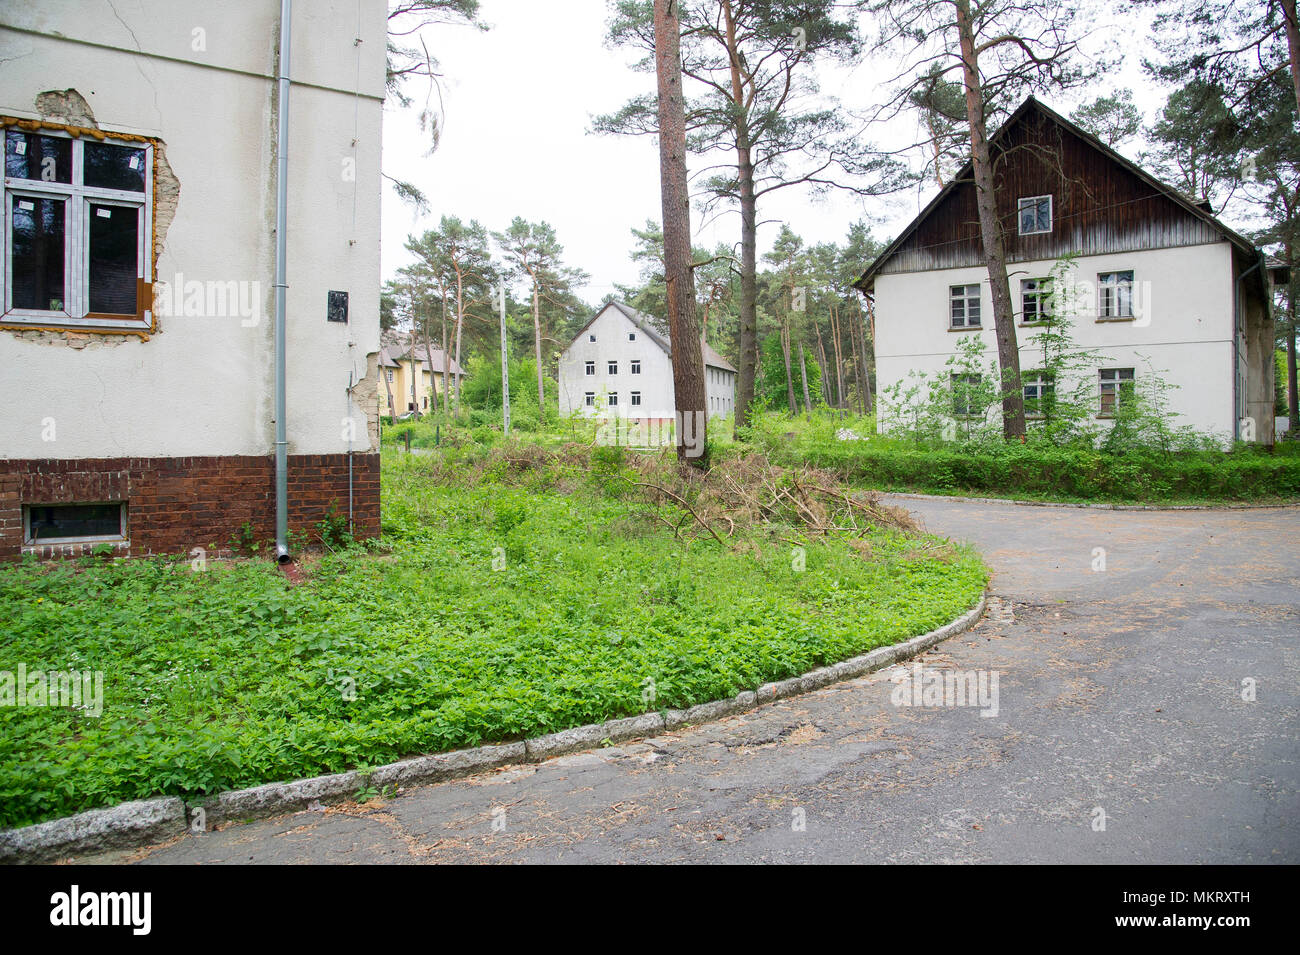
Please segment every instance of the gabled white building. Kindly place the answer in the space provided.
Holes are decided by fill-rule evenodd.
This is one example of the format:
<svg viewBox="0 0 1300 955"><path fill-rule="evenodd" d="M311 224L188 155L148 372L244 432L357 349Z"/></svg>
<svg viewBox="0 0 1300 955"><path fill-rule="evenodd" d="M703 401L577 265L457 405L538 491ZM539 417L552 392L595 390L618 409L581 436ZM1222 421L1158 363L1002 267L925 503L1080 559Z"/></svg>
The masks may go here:
<svg viewBox="0 0 1300 955"><path fill-rule="evenodd" d="M560 414L578 412L592 417L598 414L650 421L673 420L675 409L670 340L653 328L648 317L620 302L610 302L603 306L562 352L558 369ZM706 398L710 417L726 416L734 411L736 368L709 346L704 343Z"/></svg>
<svg viewBox="0 0 1300 955"><path fill-rule="evenodd" d="M1128 384L1156 374L1170 387L1166 395L1173 424L1228 439L1273 443L1274 322L1271 307L1269 270L1259 250L1202 206L1161 182L1031 96L992 137L996 195L1007 253L1027 407L1056 386L1036 371L1041 360L1032 341L1041 321L1046 281L1062 257L1076 255L1069 279L1078 308L1072 317L1074 345L1101 353L1090 382L1098 421L1110 419ZM940 374L964 337L980 336L990 359L997 357L992 302L969 162L855 283L872 300L878 395L915 373Z"/></svg>

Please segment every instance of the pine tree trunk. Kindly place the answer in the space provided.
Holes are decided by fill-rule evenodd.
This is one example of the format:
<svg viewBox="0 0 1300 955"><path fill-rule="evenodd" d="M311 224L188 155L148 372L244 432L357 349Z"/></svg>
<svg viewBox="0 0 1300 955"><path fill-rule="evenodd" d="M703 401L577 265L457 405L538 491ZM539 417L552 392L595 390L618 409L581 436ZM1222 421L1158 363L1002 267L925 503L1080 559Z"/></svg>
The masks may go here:
<svg viewBox="0 0 1300 955"><path fill-rule="evenodd" d="M780 339L783 355L786 381L787 385L788 405L791 415L797 414L797 407L792 377L791 348L790 334L788 327L783 326L780 333Z"/></svg>
<svg viewBox="0 0 1300 955"><path fill-rule="evenodd" d="M455 362L460 368L462 340L464 322L463 277L458 270L457 277L457 319L455 335ZM454 414L459 415L461 393L460 382L460 375L456 375L453 380L454 392L454 399L453 408Z"/></svg>
<svg viewBox="0 0 1300 955"><path fill-rule="evenodd" d="M1012 301L1003 233L998 216L991 153L987 136L984 95L980 80L969 0L955 0L955 6L963 66L967 117L970 128L974 179L984 258L990 281L1001 381L1004 438L1022 438L1027 433Z"/></svg>
<svg viewBox="0 0 1300 955"><path fill-rule="evenodd" d="M448 411L450 398L448 391L448 376L451 372L450 366L450 357L448 351L448 328L446 319L445 292L444 295L444 305L442 315L442 351L444 363L444 369L442 381L442 396L441 409L444 413Z"/></svg>
<svg viewBox="0 0 1300 955"><path fill-rule="evenodd" d="M833 344L835 355L837 391L837 407L842 408L848 407L844 394L843 359L839 318L836 306L832 302L831 309L832 331Z"/></svg>
<svg viewBox="0 0 1300 955"><path fill-rule="evenodd" d="M1297 5L1296 0L1281 0L1281 5L1284 16L1290 63L1290 69L1298 110L1300 112L1300 23L1297 19Z"/></svg>
<svg viewBox="0 0 1300 955"><path fill-rule="evenodd" d="M811 419L811 404L806 371L806 363L804 351L804 346L802 342L799 343L799 357L804 404L806 417Z"/></svg>
<svg viewBox="0 0 1300 955"><path fill-rule="evenodd" d="M689 197L686 158L685 110L681 76L680 29L676 0L654 0L655 57L657 78L665 275L677 421L677 461L701 468L707 467L706 444L707 413L702 349L695 311L696 301L692 263Z"/></svg>
<svg viewBox="0 0 1300 955"><path fill-rule="evenodd" d="M533 296L533 314L535 345L535 352L539 409L539 423L544 426L546 408L542 354L542 338L540 320L539 297L539 290L536 277L534 275Z"/></svg>
<svg viewBox="0 0 1300 955"><path fill-rule="evenodd" d="M747 119L737 40L731 0L721 0L724 16L732 85L732 106L736 113L737 166L741 223L741 294L738 335L738 352L740 362L735 422L737 426L749 424L749 408L753 401L758 360L757 346L757 215L753 165Z"/></svg>
<svg viewBox="0 0 1300 955"><path fill-rule="evenodd" d="M815 326L821 372L820 380L824 400L828 406L832 404L827 372L827 364L825 351L823 342L819 327Z"/></svg>

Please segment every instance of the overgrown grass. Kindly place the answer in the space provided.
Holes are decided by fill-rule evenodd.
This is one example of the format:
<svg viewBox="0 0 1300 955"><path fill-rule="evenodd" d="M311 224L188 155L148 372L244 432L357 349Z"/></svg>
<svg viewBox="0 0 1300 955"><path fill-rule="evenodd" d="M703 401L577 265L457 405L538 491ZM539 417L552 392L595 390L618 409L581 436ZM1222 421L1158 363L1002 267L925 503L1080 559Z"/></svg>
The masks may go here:
<svg viewBox="0 0 1300 955"><path fill-rule="evenodd" d="M1279 502L1300 500L1300 442L1281 442L1272 450L1243 445L1231 451L1204 449L1163 450L1139 447L1117 453L1083 445L1057 446L1034 440L1022 444L997 441L939 444L918 443L876 434L869 420L824 416L810 421L782 416L764 416L749 432L752 445L783 465L803 464L829 470L849 483L881 490L1010 497L1062 501L1103 501L1125 503ZM865 440L839 440L835 433L841 428L848 428Z"/></svg>
<svg viewBox="0 0 1300 955"><path fill-rule="evenodd" d="M422 457L384 453L384 544L324 554L306 564L306 581L292 586L266 561L209 562L199 573L185 560L84 561L0 567L0 671L103 671L104 699L101 717L69 708L0 706L0 826L19 825L159 793L185 796L371 765L411 755L524 737L614 717L717 699L932 629L971 607L986 581L985 567L971 551L884 526L852 534L816 536L778 519L741 524L720 544L707 535L670 530L663 517L674 508L631 486L629 458L616 449L553 461L510 445L502 452L464 443ZM806 571L794 570L792 542L806 546Z"/></svg>

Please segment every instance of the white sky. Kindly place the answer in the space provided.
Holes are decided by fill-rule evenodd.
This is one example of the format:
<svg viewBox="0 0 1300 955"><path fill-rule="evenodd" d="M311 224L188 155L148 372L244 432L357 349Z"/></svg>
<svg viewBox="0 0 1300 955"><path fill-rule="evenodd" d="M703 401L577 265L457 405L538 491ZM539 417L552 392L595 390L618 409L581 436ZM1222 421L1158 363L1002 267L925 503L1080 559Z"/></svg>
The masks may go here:
<svg viewBox="0 0 1300 955"><path fill-rule="evenodd" d="M430 199L430 214L419 218L384 182L381 271L386 279L411 258L403 247L407 236L433 227L444 213L480 221L491 230L503 230L516 215L554 225L569 263L590 272L591 282L579 292L593 304L619 284L635 284L639 270L630 257L633 241L629 228L660 217L658 150L653 138L588 135L592 116L616 110L631 96L653 90L653 75L631 70L635 52L605 47L606 0L481 0L481 18L492 27L487 33L457 25L425 29L424 42L440 62L445 123L440 148L431 156L415 118L427 90L416 80L406 90L417 102L407 110L385 107L383 165L388 175L417 184ZM782 190L760 206L759 254L769 246L783 220L809 243L843 240L851 223L865 216L882 221L875 229L878 238L896 234L934 194L932 184L919 194L864 201L841 193L815 204L796 189ZM1132 23L1098 37L1101 42L1123 42L1132 52L1112 83L1087 91L1086 99L1112 91L1113 86L1130 86L1149 118L1164 98L1140 72L1140 55L1145 49L1144 30ZM850 108L864 109L884 96L876 87L897 65L875 59L821 77L822 90ZM739 241L739 218L734 212L714 218L703 229L697 212L693 224L693 244L703 247ZM913 136L915 123L909 118L888 132L893 140ZM1060 112L1069 113L1074 101L1049 101Z"/></svg>

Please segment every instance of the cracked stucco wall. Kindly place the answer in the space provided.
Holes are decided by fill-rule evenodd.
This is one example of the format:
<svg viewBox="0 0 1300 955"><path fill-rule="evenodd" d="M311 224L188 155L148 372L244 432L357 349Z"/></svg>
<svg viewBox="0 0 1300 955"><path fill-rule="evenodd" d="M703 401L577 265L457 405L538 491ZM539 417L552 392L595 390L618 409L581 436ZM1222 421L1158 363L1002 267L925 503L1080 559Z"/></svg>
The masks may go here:
<svg viewBox="0 0 1300 955"><path fill-rule="evenodd" d="M207 306L161 310L153 337L28 332L0 334L1 457L18 458L270 454L273 449L273 317L275 154L274 77L279 6L254 0L230 0L219 8L194 0L155 5L49 0L39 5L13 5L0 29L0 112L21 118L61 122L156 139L163 144L155 185L158 246L154 294ZM289 160L287 421L291 454L333 454L349 450L341 426L350 379L354 397L375 392L379 343L379 256L380 156L386 10L381 1L357 0L320 0L295 10ZM369 426L357 429L352 451L376 449L372 398L355 404ZM349 323L325 321L330 290L348 292ZM231 288L256 308L214 310L214 291Z"/></svg>

